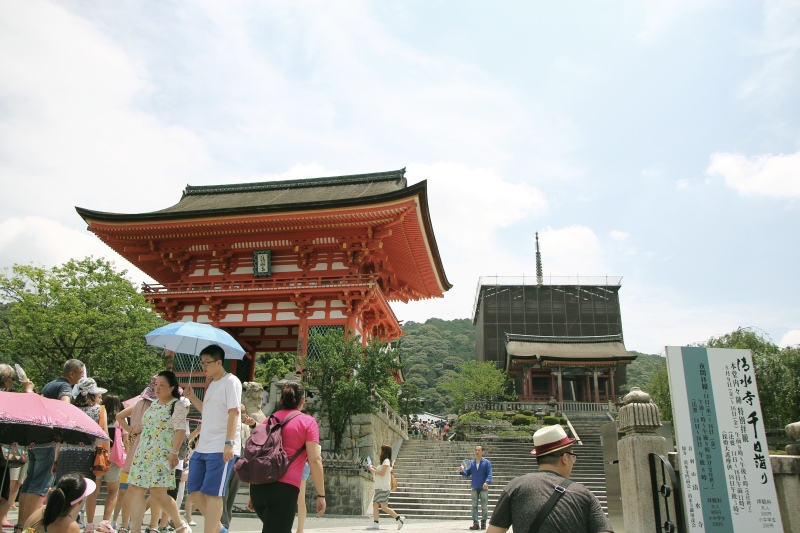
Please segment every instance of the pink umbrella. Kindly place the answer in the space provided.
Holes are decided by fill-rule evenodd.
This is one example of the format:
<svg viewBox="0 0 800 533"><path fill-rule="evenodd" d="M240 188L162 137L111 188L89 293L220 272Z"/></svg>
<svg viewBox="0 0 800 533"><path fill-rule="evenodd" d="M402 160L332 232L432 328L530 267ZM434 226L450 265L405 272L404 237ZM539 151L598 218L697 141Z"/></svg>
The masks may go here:
<svg viewBox="0 0 800 533"><path fill-rule="evenodd" d="M124 408L127 408L134 405L144 398L140 395L138 395L122 402Z"/></svg>
<svg viewBox="0 0 800 533"><path fill-rule="evenodd" d="M96 438L109 440L100 426L80 409L65 401L48 399L33 393L0 392L0 443L7 444L16 443L23 446L28 446L53 442L61 442L91 445Z"/></svg>

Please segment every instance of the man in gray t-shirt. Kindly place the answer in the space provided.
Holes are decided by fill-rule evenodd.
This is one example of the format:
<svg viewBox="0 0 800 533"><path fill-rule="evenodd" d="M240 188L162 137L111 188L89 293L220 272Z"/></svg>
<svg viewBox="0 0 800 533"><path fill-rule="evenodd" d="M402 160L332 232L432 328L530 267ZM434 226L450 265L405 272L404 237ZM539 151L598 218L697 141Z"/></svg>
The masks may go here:
<svg viewBox="0 0 800 533"><path fill-rule="evenodd" d="M570 475L577 457L572 450L575 439L568 437L560 425L543 427L534 434L534 449L531 453L538 458L539 472L527 474L512 480L504 489L494 509L487 533L504 533L512 525L515 533L527 533L542 508L554 493L557 486ZM597 498L581 484L572 482L541 524L538 533L607 533L614 531Z"/></svg>

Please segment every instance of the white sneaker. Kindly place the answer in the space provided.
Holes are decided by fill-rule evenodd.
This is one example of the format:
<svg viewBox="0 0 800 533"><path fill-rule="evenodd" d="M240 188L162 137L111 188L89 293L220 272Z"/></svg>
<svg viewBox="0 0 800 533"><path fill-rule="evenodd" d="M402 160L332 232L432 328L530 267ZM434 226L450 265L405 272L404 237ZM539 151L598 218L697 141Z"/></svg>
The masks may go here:
<svg viewBox="0 0 800 533"><path fill-rule="evenodd" d="M196 526L197 524L194 520L190 520L188 523L189 526Z"/></svg>
<svg viewBox="0 0 800 533"><path fill-rule="evenodd" d="M374 522L365 529L367 530L379 530L379 524Z"/></svg>
<svg viewBox="0 0 800 533"><path fill-rule="evenodd" d="M404 525L405 517L403 516L399 516L397 519L398 525L397 529L400 530Z"/></svg>

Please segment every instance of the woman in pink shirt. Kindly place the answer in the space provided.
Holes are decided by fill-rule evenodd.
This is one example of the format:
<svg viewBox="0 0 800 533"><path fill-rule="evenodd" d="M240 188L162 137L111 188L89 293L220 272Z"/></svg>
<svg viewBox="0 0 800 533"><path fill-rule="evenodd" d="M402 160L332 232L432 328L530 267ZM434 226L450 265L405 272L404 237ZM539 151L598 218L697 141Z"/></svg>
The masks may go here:
<svg viewBox="0 0 800 533"><path fill-rule="evenodd" d="M316 509L318 517L323 514L326 508L323 467L320 453L319 438L319 430L316 420L307 414L299 414L282 427L281 433L283 447L288 457L293 457L298 450L305 449L291 464L285 475L276 482L264 484L251 484L248 507L256 513L263 523L262 533L291 533L305 461L308 461L316 492ZM290 381L283 386L279 403L280 409L272 414L280 420L302 409L305 403L305 391L301 382Z"/></svg>

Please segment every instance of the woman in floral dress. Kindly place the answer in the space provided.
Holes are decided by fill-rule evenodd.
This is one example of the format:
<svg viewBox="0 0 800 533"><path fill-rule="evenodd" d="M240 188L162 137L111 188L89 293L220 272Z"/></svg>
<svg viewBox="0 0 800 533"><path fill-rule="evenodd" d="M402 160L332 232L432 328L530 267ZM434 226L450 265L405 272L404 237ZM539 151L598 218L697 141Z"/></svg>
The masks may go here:
<svg viewBox="0 0 800 533"><path fill-rule="evenodd" d="M143 429L134 456L128 479L128 491L126 497L131 499L131 533L140 533L142 521L145 511L145 492L150 489L151 499L155 500L170 517L175 524L180 524L175 533L191 533L190 529L181 517L175 501L167 493L168 489L175 488L174 470L178 463L178 452L185 436L187 408L180 400L181 395L175 374L169 371L164 371L158 374L155 387L156 399L143 416ZM123 429L131 430L125 427L128 423L123 423Z"/></svg>

